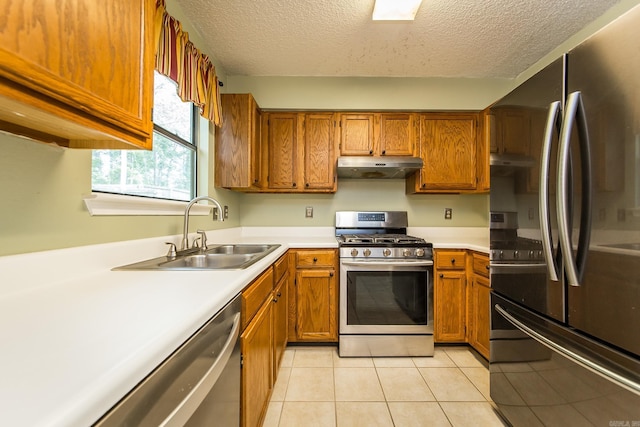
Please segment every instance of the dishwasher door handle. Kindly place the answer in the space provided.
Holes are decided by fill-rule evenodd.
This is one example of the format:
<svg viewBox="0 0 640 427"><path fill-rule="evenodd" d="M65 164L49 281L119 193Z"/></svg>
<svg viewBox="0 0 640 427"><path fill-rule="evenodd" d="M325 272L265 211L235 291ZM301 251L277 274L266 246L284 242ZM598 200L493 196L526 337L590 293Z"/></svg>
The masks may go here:
<svg viewBox="0 0 640 427"><path fill-rule="evenodd" d="M184 426L189 419L195 412L216 383L232 354L240 333L240 313L236 313L234 317L232 329L226 341L222 350L209 369L188 394L167 417L160 425L163 427Z"/></svg>

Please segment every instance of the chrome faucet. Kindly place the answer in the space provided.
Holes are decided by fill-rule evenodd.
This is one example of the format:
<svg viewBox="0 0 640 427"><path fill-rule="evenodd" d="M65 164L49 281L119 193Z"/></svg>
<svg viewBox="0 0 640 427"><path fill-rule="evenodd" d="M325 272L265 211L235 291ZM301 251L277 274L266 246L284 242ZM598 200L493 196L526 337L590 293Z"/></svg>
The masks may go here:
<svg viewBox="0 0 640 427"><path fill-rule="evenodd" d="M192 206L199 201L206 200L214 204L217 209L218 215L218 221L224 221L223 212L222 208L218 201L208 196L201 196L193 199L188 203L185 209L184 219L183 240L182 238L181 250L188 249L189 245L188 238L188 231L189 213ZM203 243L204 244L200 245L206 249L206 240L203 239Z"/></svg>

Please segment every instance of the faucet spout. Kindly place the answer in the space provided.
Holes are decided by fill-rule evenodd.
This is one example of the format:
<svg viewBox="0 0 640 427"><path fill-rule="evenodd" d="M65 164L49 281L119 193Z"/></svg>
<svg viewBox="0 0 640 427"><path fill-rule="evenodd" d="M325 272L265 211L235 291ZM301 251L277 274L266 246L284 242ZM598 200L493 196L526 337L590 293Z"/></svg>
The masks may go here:
<svg viewBox="0 0 640 427"><path fill-rule="evenodd" d="M191 207L197 202L202 200L206 200L214 204L217 209L218 213L218 221L224 221L223 212L221 205L218 201L208 196L201 196L193 199L188 203L185 209L184 220L183 237L181 246L181 250L188 249L189 244L188 239L188 231L189 215Z"/></svg>

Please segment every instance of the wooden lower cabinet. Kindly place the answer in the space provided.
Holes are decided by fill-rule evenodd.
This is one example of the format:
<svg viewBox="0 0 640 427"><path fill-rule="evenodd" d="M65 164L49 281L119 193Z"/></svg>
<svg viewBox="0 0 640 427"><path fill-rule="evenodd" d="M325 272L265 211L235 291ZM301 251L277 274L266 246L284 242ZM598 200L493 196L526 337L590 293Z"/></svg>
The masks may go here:
<svg viewBox="0 0 640 427"><path fill-rule="evenodd" d="M434 282L434 336L435 342L465 342L466 338L466 275L465 271L445 271L437 273Z"/></svg>
<svg viewBox="0 0 640 427"><path fill-rule="evenodd" d="M261 426L265 415L272 387L272 339L273 335L272 322L272 314L273 306L271 300L267 300L241 335L242 369L242 413L241 422L244 427Z"/></svg>
<svg viewBox="0 0 640 427"><path fill-rule="evenodd" d="M284 351L286 347L288 339L288 329L287 302L289 278L286 273L275 287L273 299L273 380L275 382Z"/></svg>
<svg viewBox="0 0 640 427"><path fill-rule="evenodd" d="M435 251L434 258L434 338L436 342L445 343L458 343L467 342L483 356L489 359L490 305L490 285L488 265L489 261L487 256L478 252L461 250L445 250L441 249Z"/></svg>
<svg viewBox="0 0 640 427"><path fill-rule="evenodd" d="M469 330L469 344L487 359L489 358L490 311L490 292L489 279L475 274L471 283L469 303L470 303Z"/></svg>
<svg viewBox="0 0 640 427"><path fill-rule="evenodd" d="M290 287L289 300L289 342L338 342L338 311L337 251L332 249L319 249L317 250L297 250L292 252L292 275L295 279Z"/></svg>

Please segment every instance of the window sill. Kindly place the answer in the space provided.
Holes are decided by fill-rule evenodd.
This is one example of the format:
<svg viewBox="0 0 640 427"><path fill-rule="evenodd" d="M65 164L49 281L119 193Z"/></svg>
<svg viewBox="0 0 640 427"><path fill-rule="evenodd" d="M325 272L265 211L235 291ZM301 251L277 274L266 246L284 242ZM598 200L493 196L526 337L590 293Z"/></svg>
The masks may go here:
<svg viewBox="0 0 640 427"><path fill-rule="evenodd" d="M91 216L106 216L110 215L114 216L137 215L184 215L187 202L174 201L130 196L102 193L92 193L83 196L84 202ZM194 204L190 211L190 215L197 215L202 216L209 215L213 205L199 204Z"/></svg>

